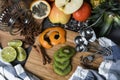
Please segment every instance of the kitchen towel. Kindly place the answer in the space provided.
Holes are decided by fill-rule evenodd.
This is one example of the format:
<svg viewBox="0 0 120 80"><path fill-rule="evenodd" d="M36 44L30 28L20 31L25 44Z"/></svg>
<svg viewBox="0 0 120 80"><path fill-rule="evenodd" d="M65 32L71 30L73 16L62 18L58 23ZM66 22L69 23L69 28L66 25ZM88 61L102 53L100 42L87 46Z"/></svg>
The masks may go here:
<svg viewBox="0 0 120 80"><path fill-rule="evenodd" d="M85 69L80 66L79 65L73 74L70 78L69 80L120 80L120 67L119 69L120 65L120 60L117 60L116 62L109 60L104 60L101 64L99 68L98 67L98 71L90 69Z"/></svg>
<svg viewBox="0 0 120 80"><path fill-rule="evenodd" d="M106 48L110 47L111 49L111 54L108 56L104 56L103 55L104 59L100 65L98 69L98 71L90 69L85 69L80 66L79 65L73 74L70 78L69 80L120 80L120 67L119 69L120 65L120 47L113 42L109 39L104 37L102 37L98 39L99 43L102 47L106 47Z"/></svg>
<svg viewBox="0 0 120 80"><path fill-rule="evenodd" d="M108 56L103 56L105 60L110 60L115 61L120 60L120 46L119 46L116 44L111 40L105 37L102 37L98 39L99 43L102 47L105 47L111 49L111 54Z"/></svg>

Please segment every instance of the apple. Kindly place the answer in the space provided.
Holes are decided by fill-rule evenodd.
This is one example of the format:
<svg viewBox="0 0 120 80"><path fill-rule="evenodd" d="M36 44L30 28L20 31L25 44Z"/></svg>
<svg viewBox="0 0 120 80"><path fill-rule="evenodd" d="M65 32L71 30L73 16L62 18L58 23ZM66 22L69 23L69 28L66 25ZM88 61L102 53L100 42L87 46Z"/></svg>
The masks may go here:
<svg viewBox="0 0 120 80"><path fill-rule="evenodd" d="M54 23L58 23L65 24L70 20L71 16L71 14L66 14L57 8L55 4L53 4L51 11L48 17L51 22Z"/></svg>
<svg viewBox="0 0 120 80"><path fill-rule="evenodd" d="M79 9L82 5L84 1L82 0L55 0L55 3L56 7L63 11L63 12L67 14L71 14Z"/></svg>

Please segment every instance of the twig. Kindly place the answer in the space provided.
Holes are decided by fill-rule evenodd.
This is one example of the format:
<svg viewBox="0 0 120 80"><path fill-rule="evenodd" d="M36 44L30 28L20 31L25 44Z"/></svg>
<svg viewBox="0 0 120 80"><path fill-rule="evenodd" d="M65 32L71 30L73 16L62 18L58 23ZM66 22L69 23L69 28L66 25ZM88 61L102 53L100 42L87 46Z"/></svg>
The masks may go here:
<svg viewBox="0 0 120 80"><path fill-rule="evenodd" d="M41 46L39 45L35 46L37 45L33 45L33 46L37 52L42 54L42 59L43 57L42 61L43 59L43 64L44 66L47 62L50 63L51 62L51 58L46 54L45 49Z"/></svg>
<svg viewBox="0 0 120 80"><path fill-rule="evenodd" d="M40 49L40 51L44 57L47 62L50 63L51 61L51 59L47 54L44 48L40 45L38 45Z"/></svg>

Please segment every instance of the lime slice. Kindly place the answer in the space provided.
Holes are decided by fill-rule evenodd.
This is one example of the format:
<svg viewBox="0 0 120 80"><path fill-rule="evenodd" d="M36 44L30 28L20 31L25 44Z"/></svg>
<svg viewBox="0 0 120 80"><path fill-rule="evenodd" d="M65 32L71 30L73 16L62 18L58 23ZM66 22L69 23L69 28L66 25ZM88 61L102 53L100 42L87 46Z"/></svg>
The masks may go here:
<svg viewBox="0 0 120 80"><path fill-rule="evenodd" d="M17 59L19 61L24 61L26 58L27 57L26 52L22 47L17 47L16 49L18 54Z"/></svg>
<svg viewBox="0 0 120 80"><path fill-rule="evenodd" d="M7 62L11 62L15 60L17 55L16 50L12 47L7 47L3 48L3 50L1 52L1 56L3 61Z"/></svg>
<svg viewBox="0 0 120 80"><path fill-rule="evenodd" d="M23 44L21 40L12 40L8 42L8 46L14 47L14 48L22 46L22 44Z"/></svg>

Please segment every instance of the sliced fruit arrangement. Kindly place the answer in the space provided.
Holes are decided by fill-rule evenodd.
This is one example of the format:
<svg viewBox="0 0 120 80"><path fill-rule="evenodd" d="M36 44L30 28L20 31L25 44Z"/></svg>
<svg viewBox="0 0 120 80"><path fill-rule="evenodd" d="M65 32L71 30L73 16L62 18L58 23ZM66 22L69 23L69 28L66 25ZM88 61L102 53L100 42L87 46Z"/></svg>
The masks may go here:
<svg viewBox="0 0 120 80"><path fill-rule="evenodd" d="M85 24L86 25L88 17L90 16L91 12L91 7L88 3L83 0L33 0L33 2L31 4L30 9L33 13L33 17L37 19L43 19L48 18L52 25L52 26L56 26L54 25L59 24L60 27L61 25L65 27L64 28L77 32L79 31L80 27L81 27ZM73 15L75 16L72 16Z"/></svg>
<svg viewBox="0 0 120 80"><path fill-rule="evenodd" d="M43 22L44 26L43 24L43 29L45 25L45 29L46 27L46 25L50 25L53 26L58 25L64 27L66 29L72 30L73 31L78 32L82 26L86 26L88 23L87 24L88 21L87 20L89 17L91 13L91 7L89 3L84 1L80 3L82 4L80 4L81 6L80 7L70 14L67 14L62 10L58 7L56 6L61 4L59 4L58 2L58 5L56 1L58 0L55 0L55 3L53 3L50 13L48 16L49 22L44 24L44 23L45 22L46 22L46 18L45 21ZM73 3L75 2L71 0L70 3L71 5L72 3L75 4L77 3ZM60 1L62 5L62 2L64 5L64 0L63 2L61 1ZM73 7L68 8L70 9ZM69 5L69 0L68 3Z"/></svg>
<svg viewBox="0 0 120 80"><path fill-rule="evenodd" d="M76 53L74 48L70 46L64 46L59 49L54 53L54 57L53 66L54 72L62 76L64 76L68 74L69 74L72 69L71 61L70 61L74 54Z"/></svg>
<svg viewBox="0 0 120 80"><path fill-rule="evenodd" d="M20 40L14 39L16 40L12 40L8 42L8 46L4 48L3 49L1 52L1 54L0 54L3 61L9 62L13 62L17 57L17 60L21 62L25 60L26 60L27 55L25 50L22 48L22 44L23 44L21 40Z"/></svg>
<svg viewBox="0 0 120 80"><path fill-rule="evenodd" d="M43 19L47 17L49 15L51 8L48 2L44 0L36 0L32 2L30 8L30 9L32 12L34 18L37 19Z"/></svg>
<svg viewBox="0 0 120 80"><path fill-rule="evenodd" d="M113 28L120 28L120 3L117 1L113 0L109 0L109 1L104 2L100 4L100 5L93 9L92 14L92 15L89 19L89 20L92 24L88 27L92 27L91 26L95 28L97 32L98 36L107 36Z"/></svg>

